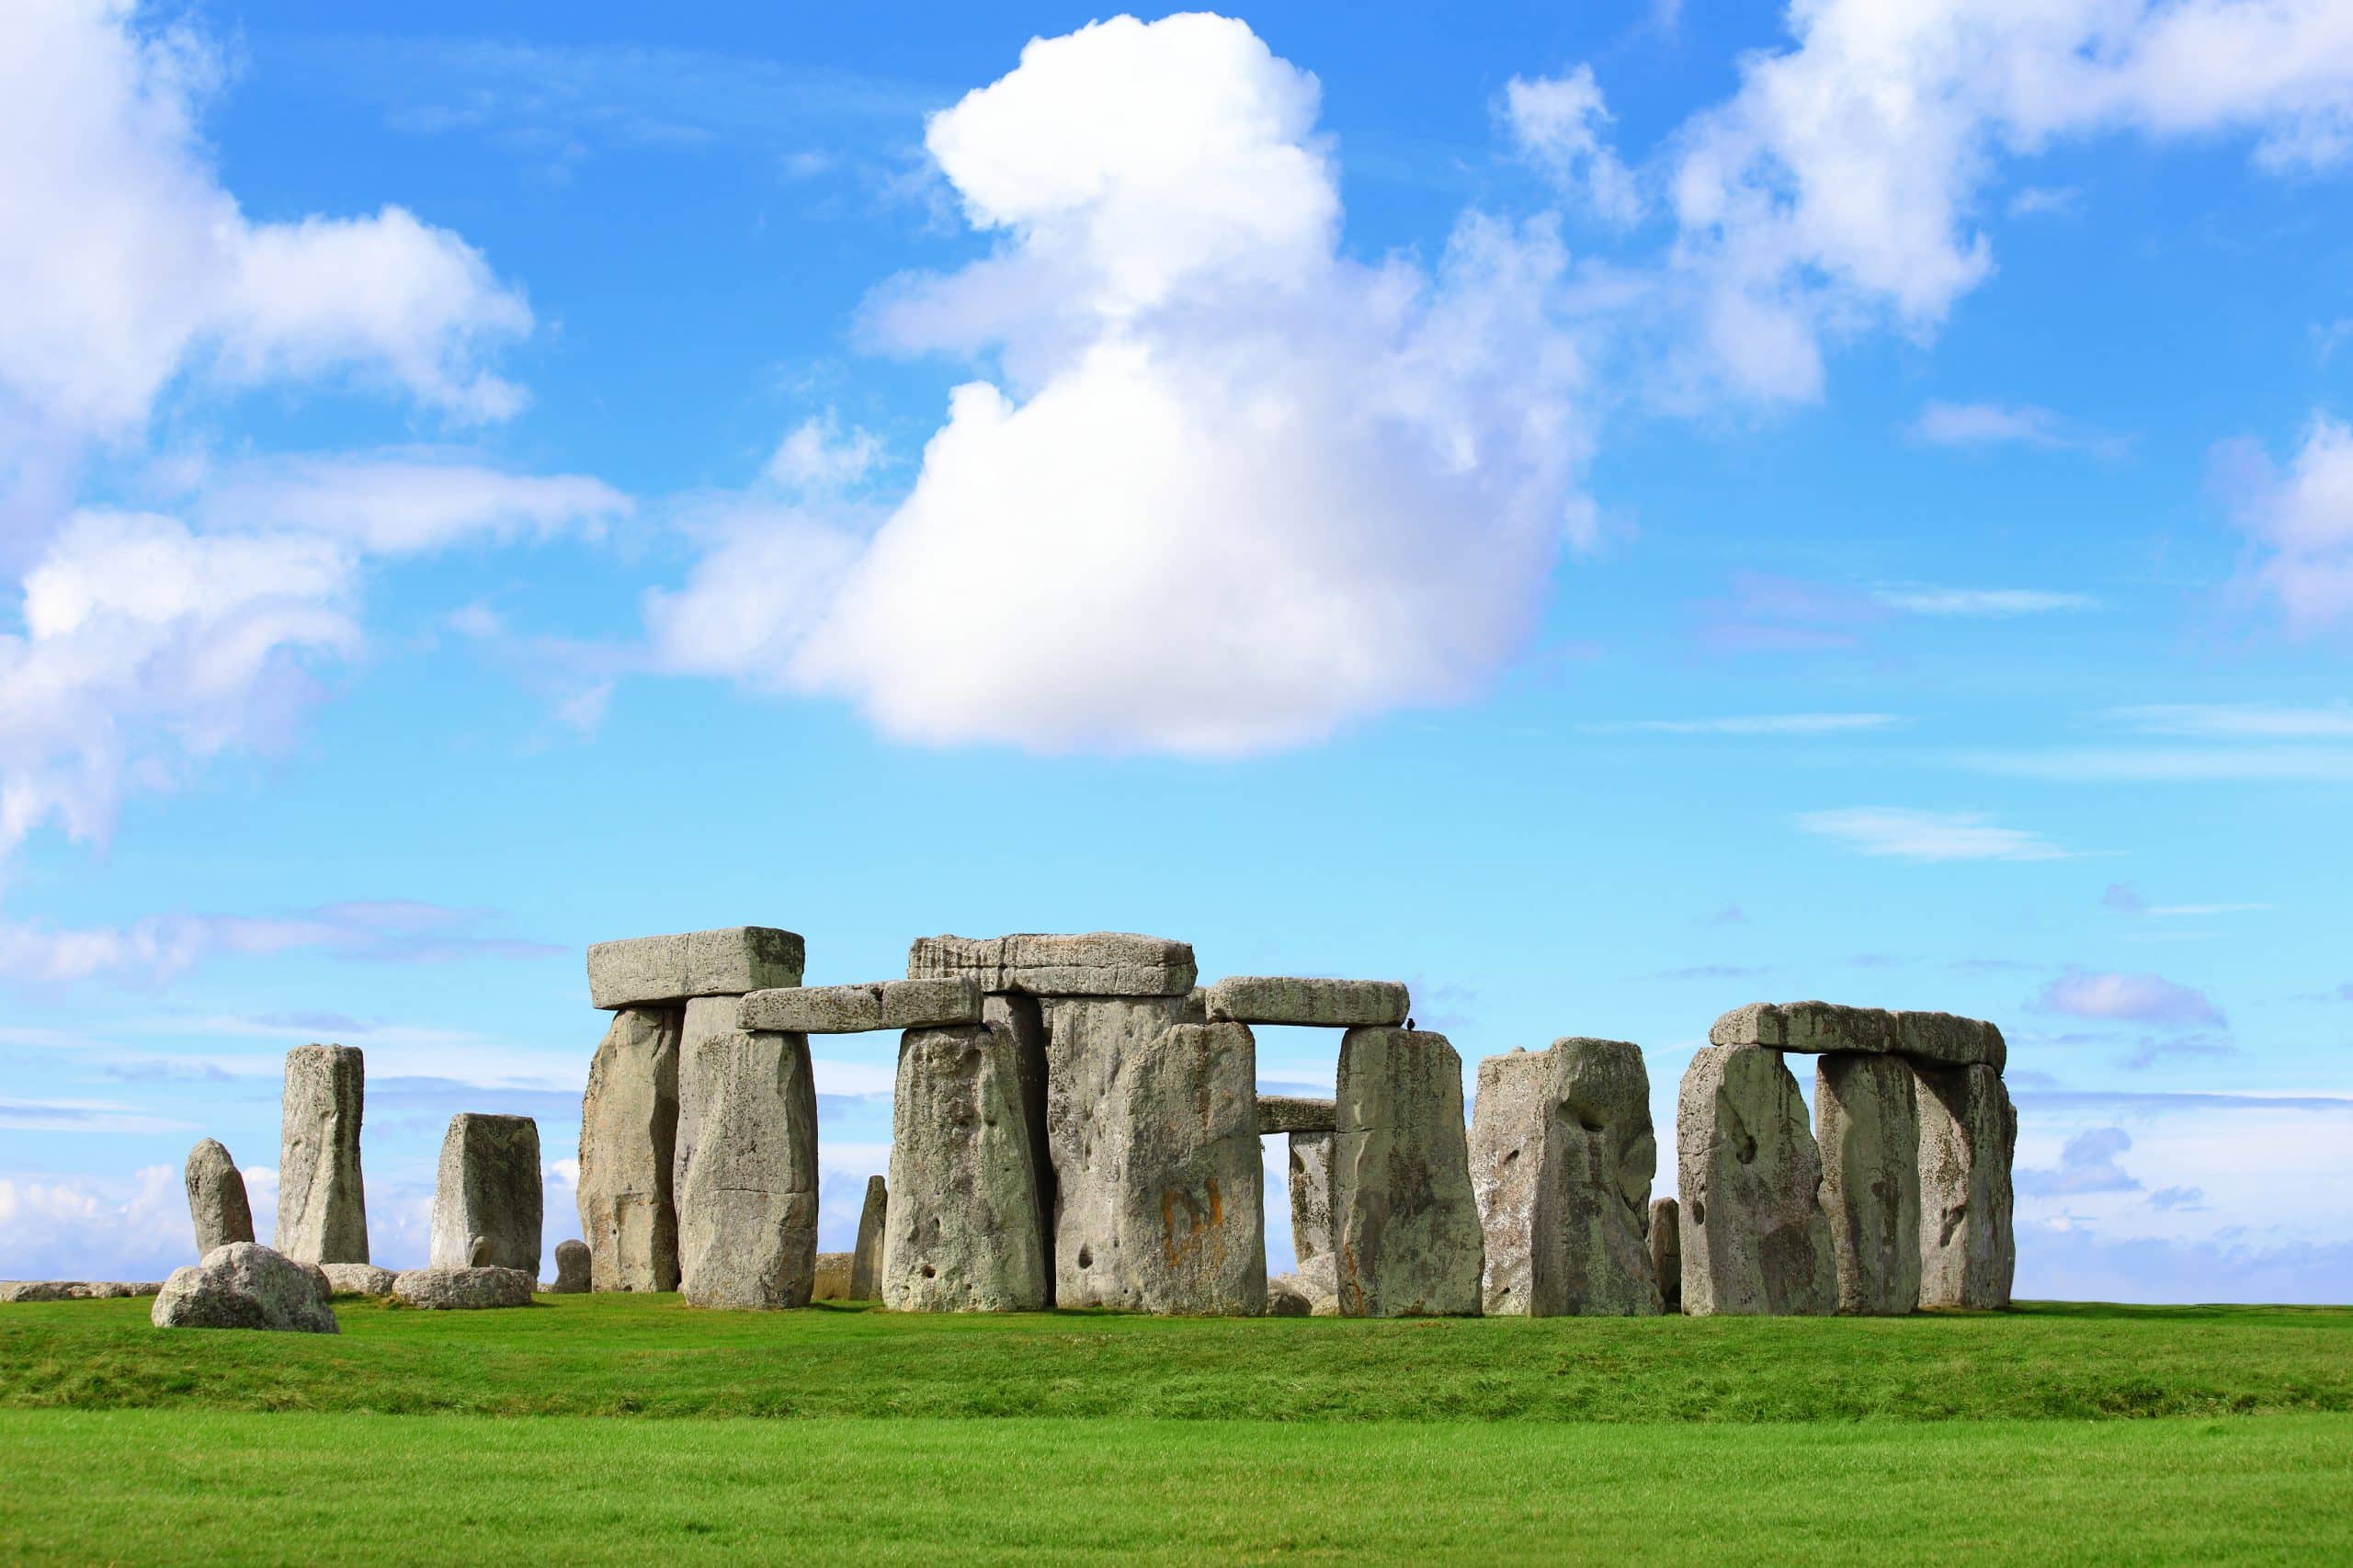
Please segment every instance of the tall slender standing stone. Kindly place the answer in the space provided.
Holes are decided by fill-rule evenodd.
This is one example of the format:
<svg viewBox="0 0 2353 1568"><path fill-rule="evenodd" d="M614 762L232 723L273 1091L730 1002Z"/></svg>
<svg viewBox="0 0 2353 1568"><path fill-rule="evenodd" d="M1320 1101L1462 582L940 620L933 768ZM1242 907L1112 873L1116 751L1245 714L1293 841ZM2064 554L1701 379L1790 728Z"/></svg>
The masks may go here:
<svg viewBox="0 0 2353 1568"><path fill-rule="evenodd" d="M1343 1036L1337 1070L1333 1166L1334 1235L1339 1309L1343 1316L1477 1315L1480 1310L1483 1244L1480 1221L1470 1178L1459 1056L1442 1034L1368 1026L1350 1029Z"/></svg>
<svg viewBox="0 0 2353 1568"><path fill-rule="evenodd" d="M1900 1056L1830 1053L1818 1057L1814 1105L1816 1139L1824 1165L1823 1200L1836 1262L1838 1311L1848 1315L1904 1315L1918 1306L1921 1278L1921 1200L1919 1127L1913 1067Z"/></svg>
<svg viewBox="0 0 2353 1568"><path fill-rule="evenodd" d="M879 1301L887 1228L888 1192L885 1178L879 1175L870 1177L856 1239L848 1287L850 1300Z"/></svg>
<svg viewBox="0 0 2353 1568"><path fill-rule="evenodd" d="M659 1291L677 1289L679 1274L674 1168L678 1115L678 1050L684 1009L632 1006L618 1009L592 1063L582 1114L578 1207L583 1233L591 1256L591 1289L599 1291Z"/></svg>
<svg viewBox="0 0 2353 1568"><path fill-rule="evenodd" d="M256 1240L247 1193L242 1176L223 1145L208 1137L195 1144L187 1161L184 1176L199 1260L220 1246Z"/></svg>
<svg viewBox="0 0 2353 1568"><path fill-rule="evenodd" d="M1302 1270L1314 1258L1329 1259L1333 1247L1332 1181L1331 1176L1333 1133L1328 1131L1291 1132L1288 1139L1288 1173L1294 1253Z"/></svg>
<svg viewBox="0 0 2353 1568"><path fill-rule="evenodd" d="M369 1257L360 1162L360 1138L364 1101L364 1063L358 1048L310 1043L288 1053L283 1097L279 1187L273 1250L302 1263L367 1263Z"/></svg>
<svg viewBox="0 0 2353 1568"><path fill-rule="evenodd" d="M885 1226L880 1300L892 1311L1040 1311L1048 1304L1049 1278L1037 1185L1036 1149L1017 1044L1010 1029L985 1024L906 1030L902 1041L895 1082L889 1197L881 1215ZM876 1182L870 1188L870 1211L875 1209Z"/></svg>
<svg viewBox="0 0 2353 1568"><path fill-rule="evenodd" d="M1649 1110L1649 1084L1640 1048L1628 1042L1569 1037L1539 1052L1518 1051L1482 1061L1471 1138L1472 1175L1483 1228L1483 1309L1487 1315L1654 1315L1662 1310L1647 1235L1647 1208L1658 1155Z"/></svg>
<svg viewBox="0 0 2353 1568"><path fill-rule="evenodd" d="M492 1267L521 1270L537 1280L543 1249L543 1190L540 1144L535 1121L529 1117L460 1112L450 1120L439 1159L430 1229L430 1267L439 1269Z"/></svg>
<svg viewBox="0 0 2353 1568"><path fill-rule="evenodd" d="M1829 1314L1837 1305L1837 1275L1830 1231L1820 1203L1821 1161L1802 1097L1779 1050L1712 1045L1697 1051L1680 1086L1677 1119L1683 1309L1687 1314Z"/></svg>
<svg viewBox="0 0 2353 1568"><path fill-rule="evenodd" d="M1922 1306L2002 1309L2009 1305L2016 1261L2012 1168L2017 1133L2017 1115L2000 1074L1991 1066L1934 1067L1915 1063L1920 1125Z"/></svg>
<svg viewBox="0 0 2353 1568"><path fill-rule="evenodd" d="M1678 1203L1675 1198L1654 1199L1649 1218L1649 1241L1654 1274L1659 1283L1663 1312L1672 1314L1681 1311L1681 1272Z"/></svg>
<svg viewBox="0 0 2353 1568"><path fill-rule="evenodd" d="M818 1199L816 1105L806 1037L791 1033L697 1032L690 1006L680 1064L682 1115L680 1165L675 1186L678 1212L682 1292L688 1304L706 1307L772 1308L805 1306L813 1288ZM684 1105L696 1108L691 1142L685 1124Z"/></svg>

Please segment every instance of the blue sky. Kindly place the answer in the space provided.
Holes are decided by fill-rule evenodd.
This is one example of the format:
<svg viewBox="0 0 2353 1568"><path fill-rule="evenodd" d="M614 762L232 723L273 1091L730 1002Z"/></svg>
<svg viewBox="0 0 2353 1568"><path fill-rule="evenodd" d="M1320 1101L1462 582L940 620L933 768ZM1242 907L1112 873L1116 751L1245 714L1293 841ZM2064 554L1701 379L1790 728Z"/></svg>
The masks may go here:
<svg viewBox="0 0 2353 1568"><path fill-rule="evenodd" d="M1381 6L1118 21L1060 7L693 9L408 6L326 31L314 6L33 0L0 42L0 1276L159 1276L188 1246L177 1165L200 1135L229 1143L267 1211L282 1052L314 1038L367 1050L370 1207L380 1260L418 1261L439 1130L460 1108L537 1115L563 1235L579 1089L597 1035L579 954L594 939L752 921L805 933L813 983L892 975L914 935L1119 927L1191 939L1205 971L1394 975L1466 1059L1584 1033L1645 1047L1671 1191L1674 1084L1718 1011L1760 996L1954 1009L2004 1027L2021 1113L2019 1290L2029 1295L2342 1301L2353 1296L2343 1152L2353 1131L2353 966L2341 939L2353 715L2343 676L2353 604L2353 19L2323 0L1949 6L1495 7L1474 20ZM843 1244L889 1139L890 1037L821 1041L827 1245ZM1328 1083L1334 1040L1267 1030L1268 1083Z"/></svg>

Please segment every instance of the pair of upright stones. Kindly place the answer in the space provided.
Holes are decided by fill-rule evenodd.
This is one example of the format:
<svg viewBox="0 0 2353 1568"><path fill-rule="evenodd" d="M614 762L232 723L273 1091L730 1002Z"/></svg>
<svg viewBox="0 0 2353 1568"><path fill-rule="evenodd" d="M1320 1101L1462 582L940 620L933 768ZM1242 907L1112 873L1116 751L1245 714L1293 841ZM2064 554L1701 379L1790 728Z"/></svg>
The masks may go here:
<svg viewBox="0 0 2353 1568"><path fill-rule="evenodd" d="M1885 1011L1810 1003L1749 1005L1721 1017L1682 1081L1677 1121L1683 1309L1688 1312L1898 1314L1927 1307L2006 1307L2015 1267L2011 1171L2017 1117L2002 1080L2007 1048L1995 1025L1943 1014ZM1790 1051L1818 1054L1813 1131L1783 1054Z"/></svg>

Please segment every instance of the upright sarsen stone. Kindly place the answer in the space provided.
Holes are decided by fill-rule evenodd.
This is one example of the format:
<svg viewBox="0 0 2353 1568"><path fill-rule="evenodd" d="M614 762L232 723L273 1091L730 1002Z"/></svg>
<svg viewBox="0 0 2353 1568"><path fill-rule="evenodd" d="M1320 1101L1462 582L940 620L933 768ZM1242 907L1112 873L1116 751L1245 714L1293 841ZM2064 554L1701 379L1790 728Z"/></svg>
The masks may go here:
<svg viewBox="0 0 2353 1568"><path fill-rule="evenodd" d="M879 1215L885 1226L880 1300L892 1311L1040 1311L1049 1304L1050 1279L1038 1191L1037 1150L1018 1042L1010 1028L967 1025L908 1030L903 1037L895 1081L889 1196ZM870 1185L869 1212L877 1209L876 1183Z"/></svg>
<svg viewBox="0 0 2353 1568"><path fill-rule="evenodd" d="M521 1271L536 1281L542 1254L543 1193L540 1144L535 1121L529 1117L461 1112L450 1119L439 1159L431 1221L429 1267L439 1270L493 1267Z"/></svg>
<svg viewBox="0 0 2353 1568"><path fill-rule="evenodd" d="M301 1263L369 1262L360 1160L360 1137L364 1101L364 1063L360 1050L338 1045L309 1044L290 1050L287 1057L282 1109L280 1171L274 1250Z"/></svg>
<svg viewBox="0 0 2353 1568"><path fill-rule="evenodd" d="M1483 1234L1470 1178L1459 1055L1441 1034L1391 1028L1358 1028L1343 1036L1337 1072L1332 1181L1336 1288L1342 1316L1475 1315L1480 1312Z"/></svg>
<svg viewBox="0 0 2353 1568"><path fill-rule="evenodd" d="M223 1144L208 1137L196 1144L188 1158L184 1176L199 1259L223 1245L256 1241L248 1198L243 1177Z"/></svg>
<svg viewBox="0 0 2353 1568"><path fill-rule="evenodd" d="M805 1306L813 1287L818 1199L816 1104L806 1036L729 1031L698 1033L690 1012L681 1060L681 1165L676 1180L683 1295L689 1304L705 1307L773 1308ZM693 1142L688 1140L683 1106L694 1107Z"/></svg>
<svg viewBox="0 0 2353 1568"><path fill-rule="evenodd" d="M1915 1064L1920 1128L1921 1306L2006 1309L2010 1301L2016 1258L2012 1168L2017 1135L2016 1111L1999 1074L1989 1066L1936 1067Z"/></svg>
<svg viewBox="0 0 2353 1568"><path fill-rule="evenodd" d="M1821 1159L1807 1122L1806 1108L1779 1051L1758 1047L1710 1046L1696 1053L1680 1086L1677 1119L1683 1310L1687 1314L1829 1314L1837 1305L1837 1276L1830 1231L1820 1203Z"/></svg>
<svg viewBox="0 0 2353 1568"><path fill-rule="evenodd" d="M1329 1259L1333 1247L1332 1176L1332 1131L1293 1131L1288 1138L1288 1178L1294 1253L1302 1270L1314 1258Z"/></svg>
<svg viewBox="0 0 2353 1568"><path fill-rule="evenodd" d="M1661 1198L1652 1200L1649 1237L1654 1277L1658 1279L1663 1311L1670 1314L1681 1312L1681 1274L1678 1201L1673 1198Z"/></svg>
<svg viewBox="0 0 2353 1568"><path fill-rule="evenodd" d="M1815 1131L1824 1168L1822 1194L1836 1261L1838 1311L1848 1315L1903 1315L1918 1306L1921 1278L1921 1202L1919 1125L1913 1066L1899 1056L1830 1053L1818 1058L1814 1100Z"/></svg>
<svg viewBox="0 0 2353 1568"><path fill-rule="evenodd" d="M590 1289L598 1291L657 1291L676 1290L680 1275L673 1180L679 1108L678 1054L683 1016L679 1008L629 1007L619 1009L593 1061L583 1102L577 1198L582 1231L591 1256Z"/></svg>
<svg viewBox="0 0 2353 1568"><path fill-rule="evenodd" d="M850 1300L878 1301L883 1272L889 1191L883 1176L870 1176L856 1237L848 1288Z"/></svg>

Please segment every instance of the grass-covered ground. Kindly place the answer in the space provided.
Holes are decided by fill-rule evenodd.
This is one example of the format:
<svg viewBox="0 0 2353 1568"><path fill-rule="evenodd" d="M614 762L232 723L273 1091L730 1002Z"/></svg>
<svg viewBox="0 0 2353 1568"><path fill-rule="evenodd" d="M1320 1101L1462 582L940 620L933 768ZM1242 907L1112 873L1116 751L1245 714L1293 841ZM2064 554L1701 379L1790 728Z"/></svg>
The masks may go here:
<svg viewBox="0 0 2353 1568"><path fill-rule="evenodd" d="M575 1561L769 1558L1348 1557L1358 1560L1767 1560L2310 1561L2353 1556L2353 1310L2036 1306L2007 1314L1889 1320L1194 1321L1080 1314L1004 1318L902 1316L834 1306L777 1315L692 1312L672 1298L573 1297L517 1312L435 1314L345 1301L337 1337L152 1330L143 1301L0 1306L0 1560L438 1561L514 1550Z"/></svg>

